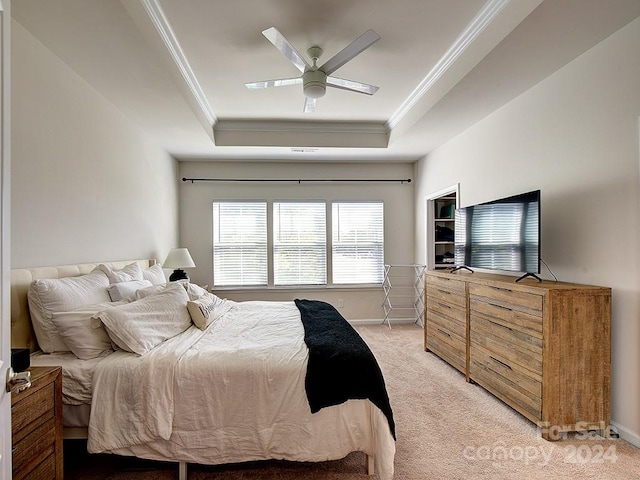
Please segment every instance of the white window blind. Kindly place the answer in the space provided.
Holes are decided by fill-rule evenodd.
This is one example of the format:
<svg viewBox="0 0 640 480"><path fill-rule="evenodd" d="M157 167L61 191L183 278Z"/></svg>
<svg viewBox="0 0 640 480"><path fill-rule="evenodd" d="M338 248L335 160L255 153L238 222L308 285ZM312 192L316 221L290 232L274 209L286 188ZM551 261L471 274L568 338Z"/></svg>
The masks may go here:
<svg viewBox="0 0 640 480"><path fill-rule="evenodd" d="M274 285L326 285L326 204L322 202L273 202L273 231Z"/></svg>
<svg viewBox="0 0 640 480"><path fill-rule="evenodd" d="M383 202L337 202L332 204L332 250L333 284L381 284L384 276L384 237Z"/></svg>
<svg viewBox="0 0 640 480"><path fill-rule="evenodd" d="M267 207L266 202L213 202L213 212L214 286L260 286L267 285Z"/></svg>

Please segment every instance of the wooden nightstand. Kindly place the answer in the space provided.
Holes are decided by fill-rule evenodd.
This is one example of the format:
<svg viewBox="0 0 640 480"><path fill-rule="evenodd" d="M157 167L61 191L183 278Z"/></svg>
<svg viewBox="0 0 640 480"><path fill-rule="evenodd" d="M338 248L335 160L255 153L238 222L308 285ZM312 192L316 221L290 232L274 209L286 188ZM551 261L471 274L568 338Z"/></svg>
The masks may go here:
<svg viewBox="0 0 640 480"><path fill-rule="evenodd" d="M38 480L63 480L63 436L62 413L62 367L31 367L31 387L12 395L11 404L12 412L13 480L29 479Z"/></svg>

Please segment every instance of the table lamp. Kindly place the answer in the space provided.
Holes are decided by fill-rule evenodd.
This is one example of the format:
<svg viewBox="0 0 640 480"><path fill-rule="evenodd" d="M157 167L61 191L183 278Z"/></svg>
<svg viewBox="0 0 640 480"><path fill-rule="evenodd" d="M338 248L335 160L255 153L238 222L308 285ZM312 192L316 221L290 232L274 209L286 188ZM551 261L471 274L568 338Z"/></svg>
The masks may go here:
<svg viewBox="0 0 640 480"><path fill-rule="evenodd" d="M185 280L189 281L189 277L183 269L196 267L196 266L187 248L172 248L163 263L163 268L174 269L173 273L169 276L169 281Z"/></svg>

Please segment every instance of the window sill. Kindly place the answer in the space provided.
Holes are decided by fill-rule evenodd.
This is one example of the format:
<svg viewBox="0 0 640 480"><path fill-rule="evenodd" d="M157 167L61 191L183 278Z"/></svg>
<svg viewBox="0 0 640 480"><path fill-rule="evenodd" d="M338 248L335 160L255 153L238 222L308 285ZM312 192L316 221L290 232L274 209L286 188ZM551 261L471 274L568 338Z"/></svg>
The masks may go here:
<svg viewBox="0 0 640 480"><path fill-rule="evenodd" d="M355 291L359 292L370 291L378 291L382 289L382 284L355 284L353 285L321 285L317 286L305 285L295 286L297 285L287 286L260 286L226 287L211 287L211 291L216 292L225 292L230 293L235 292L242 293L265 292L284 292L293 291L297 292L308 291Z"/></svg>

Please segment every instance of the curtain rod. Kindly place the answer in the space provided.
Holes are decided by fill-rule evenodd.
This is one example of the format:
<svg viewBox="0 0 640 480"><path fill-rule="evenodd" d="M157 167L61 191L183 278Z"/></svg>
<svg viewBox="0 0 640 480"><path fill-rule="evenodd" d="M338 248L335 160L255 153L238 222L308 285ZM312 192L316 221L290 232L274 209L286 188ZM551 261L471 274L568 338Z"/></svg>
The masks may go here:
<svg viewBox="0 0 640 480"><path fill-rule="evenodd" d="M402 183L400 184L411 183L412 179L331 179L238 179L230 178L226 179L208 178L189 178L183 177L181 181L194 183L195 182L275 182L294 182L299 184L303 183L320 183L324 182L329 183Z"/></svg>

